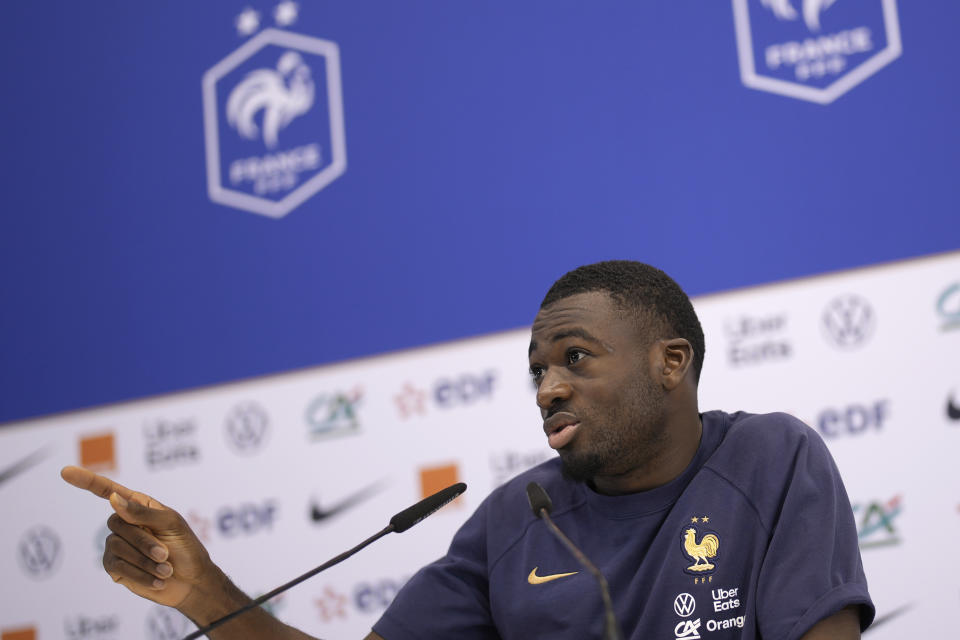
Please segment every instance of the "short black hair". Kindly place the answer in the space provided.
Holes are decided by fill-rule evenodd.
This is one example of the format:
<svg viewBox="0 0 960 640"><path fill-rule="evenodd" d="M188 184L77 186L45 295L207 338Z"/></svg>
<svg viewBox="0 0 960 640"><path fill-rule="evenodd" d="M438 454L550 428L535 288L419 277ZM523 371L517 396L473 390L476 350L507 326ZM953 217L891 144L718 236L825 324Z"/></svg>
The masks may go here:
<svg viewBox="0 0 960 640"><path fill-rule="evenodd" d="M541 308L572 295L597 291L605 291L622 306L641 314L640 320L653 320L659 336L655 335L652 339L682 337L691 343L694 353L693 365L695 380L699 381L705 350L705 342L702 328L689 297L673 279L661 270L641 262L622 260L613 260L582 266L565 274L552 285L541 303Z"/></svg>

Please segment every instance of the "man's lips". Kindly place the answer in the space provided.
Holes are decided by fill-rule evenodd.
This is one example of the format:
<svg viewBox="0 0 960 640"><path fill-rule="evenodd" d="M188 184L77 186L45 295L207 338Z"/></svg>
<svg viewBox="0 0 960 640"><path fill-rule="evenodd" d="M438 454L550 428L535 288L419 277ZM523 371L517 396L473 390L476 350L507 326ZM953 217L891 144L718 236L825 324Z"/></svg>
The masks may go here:
<svg viewBox="0 0 960 640"><path fill-rule="evenodd" d="M558 449L562 448L568 444L572 440L576 433L580 424L579 420L573 414L566 412L560 412L555 414L545 421L543 427L548 439L548 443L551 448Z"/></svg>

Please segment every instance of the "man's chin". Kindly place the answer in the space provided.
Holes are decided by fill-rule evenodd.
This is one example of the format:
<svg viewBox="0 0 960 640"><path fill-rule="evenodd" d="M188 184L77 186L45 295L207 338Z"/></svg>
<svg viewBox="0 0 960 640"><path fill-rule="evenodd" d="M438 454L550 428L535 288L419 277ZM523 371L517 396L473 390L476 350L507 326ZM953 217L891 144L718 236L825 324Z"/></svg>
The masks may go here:
<svg viewBox="0 0 960 640"><path fill-rule="evenodd" d="M577 482L585 483L590 481L602 469L603 465L602 461L596 457L580 454L576 454L565 452L562 449L559 453L562 464L561 470L564 477Z"/></svg>

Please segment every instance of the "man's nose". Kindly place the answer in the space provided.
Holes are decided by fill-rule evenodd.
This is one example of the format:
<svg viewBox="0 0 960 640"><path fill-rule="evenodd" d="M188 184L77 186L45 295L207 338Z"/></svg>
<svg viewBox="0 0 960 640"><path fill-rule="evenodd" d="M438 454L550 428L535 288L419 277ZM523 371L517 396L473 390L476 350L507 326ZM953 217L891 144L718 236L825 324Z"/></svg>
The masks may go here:
<svg viewBox="0 0 960 640"><path fill-rule="evenodd" d="M570 397L572 393L572 387L561 372L553 372L549 370L545 373L537 390L536 399L538 406L543 410L547 410L552 406L558 402L562 402Z"/></svg>

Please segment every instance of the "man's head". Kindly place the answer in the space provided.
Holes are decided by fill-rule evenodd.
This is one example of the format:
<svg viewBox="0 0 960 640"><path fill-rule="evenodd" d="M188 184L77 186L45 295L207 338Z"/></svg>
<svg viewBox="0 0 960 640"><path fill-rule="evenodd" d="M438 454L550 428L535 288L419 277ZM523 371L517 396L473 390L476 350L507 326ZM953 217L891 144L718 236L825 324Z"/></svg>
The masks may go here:
<svg viewBox="0 0 960 640"><path fill-rule="evenodd" d="M644 264L617 261L582 267L561 277L548 293L534 322L530 347L530 371L538 388L537 399L550 445L558 450L568 473L579 480L592 480L599 490L612 493L637 490L669 481L686 465L700 435L696 404L696 386L703 350L703 335L689 299L667 275Z"/></svg>
<svg viewBox="0 0 960 640"><path fill-rule="evenodd" d="M651 340L662 338L684 338L692 345L694 353L693 368L695 380L699 381L705 350L705 341L701 325L688 296L674 280L661 270L640 262L621 260L613 260L582 266L565 274L553 284L540 305L542 309L561 299L577 294L598 291L605 291L617 302L622 311L636 320L641 337L645 335Z"/></svg>

